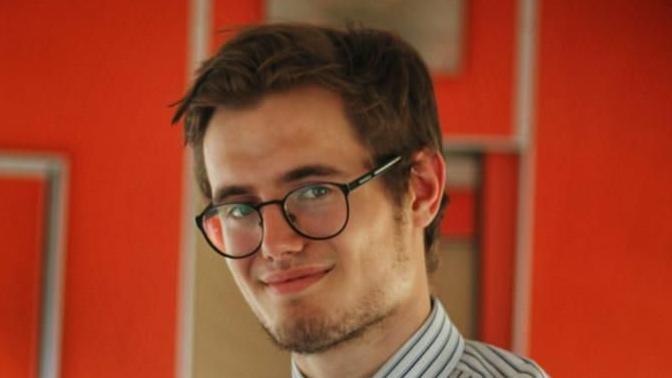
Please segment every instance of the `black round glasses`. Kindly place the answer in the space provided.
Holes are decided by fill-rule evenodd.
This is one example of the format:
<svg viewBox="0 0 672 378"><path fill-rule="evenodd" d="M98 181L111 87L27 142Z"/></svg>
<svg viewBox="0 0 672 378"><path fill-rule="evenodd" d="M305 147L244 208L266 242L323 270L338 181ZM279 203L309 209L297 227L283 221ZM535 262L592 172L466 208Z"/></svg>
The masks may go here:
<svg viewBox="0 0 672 378"><path fill-rule="evenodd" d="M198 227L211 247L220 254L228 258L237 259L251 256L260 249L264 235L264 228L261 210L264 206L275 204L280 205L285 219L292 229L303 237L314 240L323 240L332 238L340 234L346 227L349 217L349 208L348 197L349 193L378 176L386 172L401 160L401 156L397 156L346 184L327 182L313 183L299 187L290 191L280 200L272 200L256 204L244 203L234 203L210 204L195 218Z"/></svg>

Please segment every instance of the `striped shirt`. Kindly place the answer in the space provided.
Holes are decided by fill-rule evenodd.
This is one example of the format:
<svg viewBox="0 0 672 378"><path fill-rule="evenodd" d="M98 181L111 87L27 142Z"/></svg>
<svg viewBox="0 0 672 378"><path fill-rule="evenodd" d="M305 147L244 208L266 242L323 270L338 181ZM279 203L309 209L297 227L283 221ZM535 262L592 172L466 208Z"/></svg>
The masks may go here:
<svg viewBox="0 0 672 378"><path fill-rule="evenodd" d="M433 298L431 314L419 330L373 375L374 378L393 377L432 377L461 378L512 377L542 378L549 376L535 362L499 348L486 344L464 339L449 319L441 303ZM292 361L292 378L304 378L294 361Z"/></svg>

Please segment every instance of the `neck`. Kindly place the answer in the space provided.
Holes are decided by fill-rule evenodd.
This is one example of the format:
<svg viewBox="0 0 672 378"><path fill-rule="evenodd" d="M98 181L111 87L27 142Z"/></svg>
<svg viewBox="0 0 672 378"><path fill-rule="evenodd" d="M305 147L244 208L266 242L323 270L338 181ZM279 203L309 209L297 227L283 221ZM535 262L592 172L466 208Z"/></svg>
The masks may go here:
<svg viewBox="0 0 672 378"><path fill-rule="evenodd" d="M371 376L420 328L429 315L431 305L429 295L422 297L410 298L406 303L402 303L380 322L368 328L361 336L330 349L324 352L312 354L293 354L292 357L304 375L310 377L367 377Z"/></svg>

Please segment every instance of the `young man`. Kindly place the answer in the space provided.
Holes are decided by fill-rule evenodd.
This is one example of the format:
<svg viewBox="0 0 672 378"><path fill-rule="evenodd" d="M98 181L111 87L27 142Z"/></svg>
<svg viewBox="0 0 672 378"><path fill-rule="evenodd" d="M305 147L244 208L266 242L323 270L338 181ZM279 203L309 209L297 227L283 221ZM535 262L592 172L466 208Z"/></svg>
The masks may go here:
<svg viewBox="0 0 672 378"><path fill-rule="evenodd" d="M237 284L260 322L278 345L292 351L292 375L314 377L422 376L435 377L544 377L543 371L533 362L488 345L464 340L449 320L439 300L431 298L427 276L436 263L433 247L446 197L444 193L445 167L441 151L441 137L431 81L425 65L411 47L390 33L361 28L338 30L315 26L280 24L248 28L224 45L216 55L203 64L196 81L178 107L174 122L185 116L185 136L194 151L198 184L211 203L197 218L198 226L213 249L226 258Z"/></svg>

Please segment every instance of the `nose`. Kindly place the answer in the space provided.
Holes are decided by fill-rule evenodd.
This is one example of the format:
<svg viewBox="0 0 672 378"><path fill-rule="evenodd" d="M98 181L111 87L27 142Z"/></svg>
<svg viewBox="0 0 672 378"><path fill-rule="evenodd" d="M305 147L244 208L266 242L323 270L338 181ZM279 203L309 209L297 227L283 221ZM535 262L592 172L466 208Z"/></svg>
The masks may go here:
<svg viewBox="0 0 672 378"><path fill-rule="evenodd" d="M261 252L264 257L274 260L278 260L289 256L302 250L305 242L304 238L293 230L285 218L280 204L267 206L262 209L263 225L263 238L261 248Z"/></svg>

